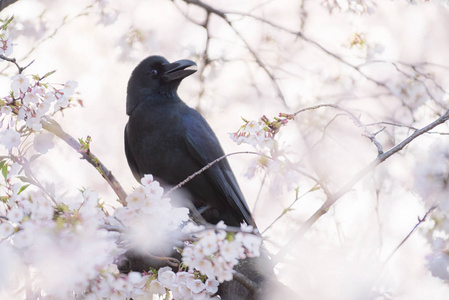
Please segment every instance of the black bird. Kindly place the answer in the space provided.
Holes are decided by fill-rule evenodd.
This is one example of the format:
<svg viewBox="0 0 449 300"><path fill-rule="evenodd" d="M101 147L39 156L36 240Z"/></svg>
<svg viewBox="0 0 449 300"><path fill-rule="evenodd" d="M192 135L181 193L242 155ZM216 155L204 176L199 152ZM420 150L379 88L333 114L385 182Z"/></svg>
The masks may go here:
<svg viewBox="0 0 449 300"><path fill-rule="evenodd" d="M181 60L171 63L161 56L150 56L144 60L134 69L128 83L126 109L129 120L125 128L125 150L128 163L135 177L139 181L146 174L151 174L164 185L169 186L176 185L211 162L224 155L222 148L212 129L203 117L195 110L189 107L178 97L177 90L180 82L186 77L196 72L195 63L189 60ZM245 200L227 160L223 159L187 183L184 188L190 194L191 200L206 221L215 224L222 219L229 226L239 226L243 221L251 225L255 225Z"/></svg>
<svg viewBox="0 0 449 300"><path fill-rule="evenodd" d="M218 158L222 157L224 153L216 136L204 118L196 111L188 106L178 97L177 90L180 82L186 77L194 73L196 64L189 60L181 60L171 63L161 56L150 56L144 60L134 69L128 83L127 93L126 112L130 117L125 129L125 150L128 163L135 177L139 181L146 174L151 174L166 187L176 185ZM243 222L255 226L252 216L227 160L223 159L189 181L183 188L188 191L192 203L206 221L215 224L222 220L229 226L238 226ZM222 299L242 299L249 300L270 299L269 292L276 281L272 266L266 250L262 247L260 257L243 259L235 269L256 285L257 290L249 290L246 285L234 280L221 284L218 293ZM140 271L161 267L160 262L131 249L123 256L118 270L125 273L131 270ZM173 252L166 255L180 258L178 254Z"/></svg>

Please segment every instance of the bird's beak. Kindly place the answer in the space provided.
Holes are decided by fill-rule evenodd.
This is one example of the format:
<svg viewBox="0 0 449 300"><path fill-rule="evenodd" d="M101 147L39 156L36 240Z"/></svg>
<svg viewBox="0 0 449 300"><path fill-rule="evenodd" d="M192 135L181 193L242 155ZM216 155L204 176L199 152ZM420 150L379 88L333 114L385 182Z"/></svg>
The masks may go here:
<svg viewBox="0 0 449 300"><path fill-rule="evenodd" d="M167 82L178 80L182 79L196 72L197 70L195 67L197 66L196 63L190 60L180 60L178 61L164 65L164 70L162 78ZM189 68L189 67L193 67L194 68Z"/></svg>

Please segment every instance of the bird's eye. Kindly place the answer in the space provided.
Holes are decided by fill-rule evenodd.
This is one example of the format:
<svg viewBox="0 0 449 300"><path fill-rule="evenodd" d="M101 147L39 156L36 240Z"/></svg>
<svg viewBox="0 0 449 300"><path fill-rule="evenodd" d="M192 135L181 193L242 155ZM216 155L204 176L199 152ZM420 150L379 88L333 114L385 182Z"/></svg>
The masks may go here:
<svg viewBox="0 0 449 300"><path fill-rule="evenodd" d="M154 70L151 70L147 73L150 75L154 77L155 76L158 74L157 70L153 69Z"/></svg>

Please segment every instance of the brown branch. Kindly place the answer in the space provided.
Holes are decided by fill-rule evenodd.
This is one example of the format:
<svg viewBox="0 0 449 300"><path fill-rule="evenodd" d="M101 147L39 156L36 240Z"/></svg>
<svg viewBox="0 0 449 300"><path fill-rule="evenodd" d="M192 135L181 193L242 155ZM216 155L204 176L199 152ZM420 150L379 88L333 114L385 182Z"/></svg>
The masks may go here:
<svg viewBox="0 0 449 300"><path fill-rule="evenodd" d="M252 295L256 294L259 290L260 292L260 287L253 281L246 276L236 271L233 274L233 279L243 285L250 293Z"/></svg>
<svg viewBox="0 0 449 300"><path fill-rule="evenodd" d="M323 204L309 219L305 221L299 229L293 234L293 238L275 255L273 260L278 264L289 253L297 242L302 239L303 236L322 215L326 214L330 207L344 195L352 190L353 186L361 180L366 175L376 168L380 164L401 150L411 142L422 134L426 133L437 126L442 124L449 120L449 109L445 114L433 122L422 128L417 130L408 137L385 153L380 154L368 165L357 173L341 188L334 194L326 200Z"/></svg>
<svg viewBox="0 0 449 300"><path fill-rule="evenodd" d="M17 62L15 58L9 58L5 56L0 54L0 59L2 59L4 60L12 63L17 67L19 72L18 73L20 74L34 62L34 60L32 60L29 64L24 67L20 67L20 66Z"/></svg>
<svg viewBox="0 0 449 300"><path fill-rule="evenodd" d="M82 155L83 160L84 159L96 168L104 179L105 179L114 191L118 197L121 204L125 206L126 204L126 194L122 187L116 179L112 174L91 151L81 151L81 146L79 142L74 138L63 130L62 128L55 120L48 118L46 121L42 120L42 125L44 129L54 134L64 141L70 146Z"/></svg>

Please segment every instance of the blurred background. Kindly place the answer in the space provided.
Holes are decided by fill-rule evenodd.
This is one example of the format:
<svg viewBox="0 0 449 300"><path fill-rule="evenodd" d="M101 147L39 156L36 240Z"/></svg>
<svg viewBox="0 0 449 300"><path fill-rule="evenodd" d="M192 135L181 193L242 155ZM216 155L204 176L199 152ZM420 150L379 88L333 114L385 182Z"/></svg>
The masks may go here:
<svg viewBox="0 0 449 300"><path fill-rule="evenodd" d="M289 161L294 168L259 168L254 177L248 176L248 170L256 161L255 155L234 155L229 159L258 225L271 252L277 253L326 199L323 189L313 189L317 182L334 194L377 157L378 149L366 134L370 131L386 151L411 134L414 130L430 123L447 110L449 82L449 2L441 1L297 0L245 1L223 0L199 2L194 0L78 1L20 0L0 12L0 18L16 17L9 29L15 46L13 55L22 66L34 61L23 73L40 75L57 70L47 81L58 85L72 79L79 84L70 108L54 117L75 138L92 137L91 150L112 172L128 193L138 184L129 170L124 153L123 132L127 119L125 107L127 81L134 67L148 55L162 55L170 61L189 58L198 64L198 72L183 81L179 90L180 97L190 106L200 111L212 126L226 153L254 149L248 145L237 145L228 137L245 123L240 119L257 120L264 115L271 119L281 113L291 113L321 104L332 105L302 112L277 134L283 161ZM420 137L362 179L321 218L290 251L285 260L277 266L278 278L305 299L448 299L449 289L446 282L448 258L444 254L436 264L443 267L439 279L428 255L433 253L435 219L422 225L384 266L386 259L428 210L432 193L447 195L444 187L433 185L428 171L438 165L441 173L447 171L447 156L432 155L431 149L447 149L447 124L433 130L439 133ZM55 138L55 147L35 162L35 174L44 183L54 185L58 197L77 197L80 188L89 187L98 191L106 203L117 207L116 195L91 165L80 159L80 155ZM1 61L0 91L5 95L10 91L10 77L17 72L14 65ZM296 199L290 211L269 227Z"/></svg>

